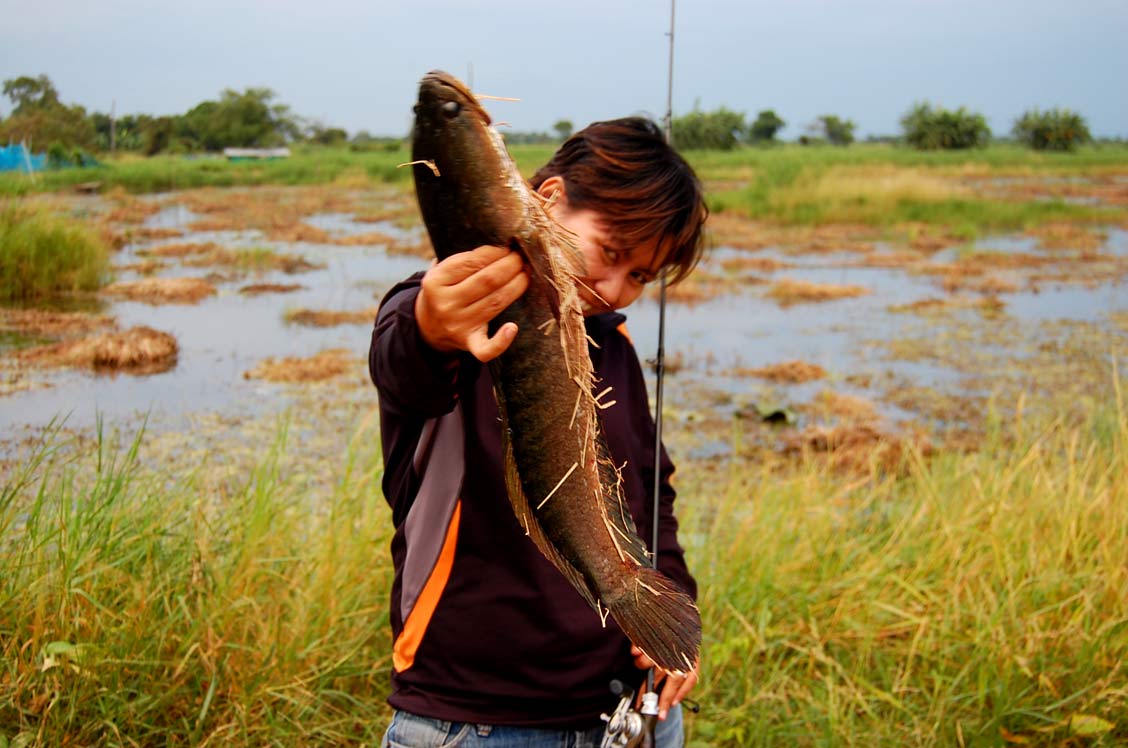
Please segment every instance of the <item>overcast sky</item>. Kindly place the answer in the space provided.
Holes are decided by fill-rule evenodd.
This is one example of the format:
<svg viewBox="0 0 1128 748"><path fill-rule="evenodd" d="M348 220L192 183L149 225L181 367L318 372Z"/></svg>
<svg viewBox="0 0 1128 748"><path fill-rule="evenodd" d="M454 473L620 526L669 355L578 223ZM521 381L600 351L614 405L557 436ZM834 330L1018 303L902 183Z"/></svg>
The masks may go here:
<svg viewBox="0 0 1128 748"><path fill-rule="evenodd" d="M180 114L227 88L268 87L297 114L332 126L396 136L408 132L417 81L427 70L441 68L472 81L479 93L522 98L520 103L490 103L492 113L521 131L547 131L561 118L582 126L591 121L644 112L660 119L666 107L669 0L423 0L395 3L378 0L204 0L165 2L134 0L0 0L0 79L47 74L65 101L108 113L115 101L117 113ZM850 0L680 0L675 13L674 113L725 106L750 115L770 107L789 123L783 135L794 139L821 113L855 120L860 136L898 133L900 116L916 101L983 112L996 135L1008 133L1015 118L1028 108L1070 107L1084 115L1095 135L1128 137L1128 0ZM0 113L10 113L10 101L2 99Z"/></svg>

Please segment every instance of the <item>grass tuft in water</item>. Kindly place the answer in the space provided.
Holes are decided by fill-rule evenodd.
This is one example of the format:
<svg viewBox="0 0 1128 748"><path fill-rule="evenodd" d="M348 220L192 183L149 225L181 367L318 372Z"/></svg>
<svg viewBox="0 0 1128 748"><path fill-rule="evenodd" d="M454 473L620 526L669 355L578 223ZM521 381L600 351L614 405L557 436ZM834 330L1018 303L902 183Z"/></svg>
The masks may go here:
<svg viewBox="0 0 1128 748"><path fill-rule="evenodd" d="M69 292L97 290L109 279L108 249L100 237L83 223L17 204L13 201L1 201L0 206L0 300L7 301L31 300Z"/></svg>

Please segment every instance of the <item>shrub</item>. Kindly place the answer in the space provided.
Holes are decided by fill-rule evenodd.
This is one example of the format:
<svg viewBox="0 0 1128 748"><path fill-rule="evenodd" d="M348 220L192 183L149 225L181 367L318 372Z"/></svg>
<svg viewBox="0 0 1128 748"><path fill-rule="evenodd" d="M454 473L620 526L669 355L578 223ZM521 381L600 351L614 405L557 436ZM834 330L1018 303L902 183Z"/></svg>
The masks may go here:
<svg viewBox="0 0 1128 748"><path fill-rule="evenodd" d="M757 118L748 128L748 139L753 142L773 142L779 130L787 124L772 110L764 110L759 112Z"/></svg>
<svg viewBox="0 0 1128 748"><path fill-rule="evenodd" d="M672 119L673 142L680 149L699 149L732 150L738 143L738 138L746 129L744 114L732 111L723 107L713 112L703 112L697 109L684 116Z"/></svg>
<svg viewBox="0 0 1128 748"><path fill-rule="evenodd" d="M96 290L107 280L109 265L107 248L98 236L82 225L41 211L33 211L10 202L0 206L0 300L29 299L67 292Z"/></svg>
<svg viewBox="0 0 1128 748"><path fill-rule="evenodd" d="M906 142L920 150L965 149L986 146L992 134L983 115L971 112L962 107L955 111L951 111L938 107L933 109L928 103L918 103L901 120Z"/></svg>
<svg viewBox="0 0 1128 748"><path fill-rule="evenodd" d="M1080 114L1068 109L1054 109L1043 112L1035 108L1026 112L1015 122L1012 133L1017 140L1036 150L1071 151L1079 144L1091 141L1092 137L1085 120Z"/></svg>

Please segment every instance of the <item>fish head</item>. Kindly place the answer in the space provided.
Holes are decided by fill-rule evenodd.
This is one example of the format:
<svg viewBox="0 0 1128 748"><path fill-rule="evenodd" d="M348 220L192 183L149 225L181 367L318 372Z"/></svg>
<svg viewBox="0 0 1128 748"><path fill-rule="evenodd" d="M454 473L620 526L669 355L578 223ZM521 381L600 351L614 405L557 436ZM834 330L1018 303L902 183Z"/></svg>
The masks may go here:
<svg viewBox="0 0 1128 748"><path fill-rule="evenodd" d="M504 146L500 136L490 125L491 119L474 95L455 77L440 71L431 71L420 82L412 140L412 154L416 193L422 216L439 259L487 244L508 246L524 213L526 201L521 197L527 188Z"/></svg>

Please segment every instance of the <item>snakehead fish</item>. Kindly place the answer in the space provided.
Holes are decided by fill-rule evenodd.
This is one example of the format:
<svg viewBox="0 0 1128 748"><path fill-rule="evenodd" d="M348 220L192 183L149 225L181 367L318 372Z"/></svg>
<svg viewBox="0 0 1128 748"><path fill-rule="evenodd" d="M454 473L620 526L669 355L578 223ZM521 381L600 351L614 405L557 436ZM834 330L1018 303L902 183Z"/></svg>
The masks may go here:
<svg viewBox="0 0 1128 748"><path fill-rule="evenodd" d="M501 420L506 483L512 508L531 540L605 620L608 612L626 635L664 671L686 673L697 661L701 637L700 615L695 603L669 579L652 568L622 494L620 476L602 436L597 409L609 406L593 396L594 376L575 278L583 272L583 258L564 230L547 215L541 199L523 179L478 100L456 78L435 70L421 80L413 130L414 180L421 213L439 260L486 244L513 248L523 255L531 279L527 292L491 322L491 335L508 320L518 324L518 335L507 351L490 364Z"/></svg>

